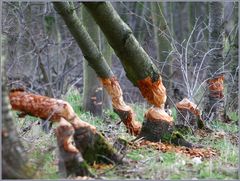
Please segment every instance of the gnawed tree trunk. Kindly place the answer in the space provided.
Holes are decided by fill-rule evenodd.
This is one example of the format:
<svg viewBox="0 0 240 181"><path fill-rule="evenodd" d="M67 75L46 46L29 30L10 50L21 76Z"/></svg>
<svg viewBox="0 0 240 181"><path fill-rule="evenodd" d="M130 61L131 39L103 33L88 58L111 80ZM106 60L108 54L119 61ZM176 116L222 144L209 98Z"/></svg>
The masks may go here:
<svg viewBox="0 0 240 181"><path fill-rule="evenodd" d="M120 59L123 66L126 72L127 77L133 84L139 88L144 98L146 98L149 103L154 105L145 115L145 119L140 135L141 136L154 141L158 141L161 139L165 140L165 137L168 137L167 141L176 140L174 135L180 135L178 134L172 134L172 131L162 128L165 128L167 124L172 130L174 124L173 122L173 118L167 114L164 110L164 108L167 96L166 95L166 90L162 82L162 79L160 74L148 55L143 49L135 38L130 28L122 20L109 2L96 2L86 3L84 1L84 4L92 15L99 26L105 35L109 43L112 47L117 55ZM145 131L153 129L153 127L155 131ZM153 137L155 139L150 139ZM182 143L181 141L178 143ZM157 119L150 119L155 118Z"/></svg>
<svg viewBox="0 0 240 181"><path fill-rule="evenodd" d="M107 142L101 134L97 132L95 127L81 120L75 113L73 109L70 104L62 100L55 99L44 96L37 95L20 90L12 90L9 94L10 102L12 106L13 110L21 112L21 115L29 115L37 117L54 122L59 122L60 124L57 130L58 145L60 146L60 153L64 161L66 169L68 174L73 174L77 176L84 174L91 174L87 169L86 164L82 160L79 151L83 154L83 158L89 163L97 162L98 154L102 154L106 157L111 156L109 159L116 163L122 162L122 159L118 156L116 152ZM76 147L72 144L72 140L73 136ZM85 148L93 148L93 146L95 151L90 150ZM86 156L91 154L91 157Z"/></svg>
<svg viewBox="0 0 240 181"><path fill-rule="evenodd" d="M209 79L207 83L209 92L208 97L208 102L205 109L207 111L209 120L216 119L220 119L220 121L223 117L224 111L224 96L223 92L224 86L223 84L224 76L222 73L223 69L223 3L221 2L210 2L209 5L209 49L216 49L211 52L209 62L209 68L208 77Z"/></svg>
<svg viewBox="0 0 240 181"><path fill-rule="evenodd" d="M176 104L176 106L179 112L178 111L177 120L177 124L186 126L190 126L194 129L198 129L196 128L202 129L204 126L204 122L202 117L202 113L195 103L191 102L189 99L185 98L184 99Z"/></svg>
<svg viewBox="0 0 240 181"><path fill-rule="evenodd" d="M103 86L108 92L109 96L111 96L112 100L113 107L116 112L120 117L122 121L126 126L128 130L131 134L135 135L139 134L141 127L140 123L139 123L134 119L126 119L130 116L124 116L128 111L128 115L132 114L133 112L132 108L124 103L122 95L122 91L120 86L118 82L102 54L98 49L96 45L89 35L77 16L76 12L72 9L75 7L69 5L69 3L59 2L53 2L54 6L57 12L61 15L67 26L69 30L77 42L82 51L85 58L88 62L90 66L94 69L100 79L100 81L104 82L107 80L112 83L107 88L104 83ZM118 96L114 95L116 90L118 94L119 92ZM117 101L114 99L120 99ZM121 103L121 105L117 104ZM135 117L130 117L133 118Z"/></svg>
<svg viewBox="0 0 240 181"><path fill-rule="evenodd" d="M93 176L89 171L87 163L84 160L81 153L76 147L72 145L72 138L74 133L74 129L71 124L64 119L65 118L60 118L59 126L58 127L56 131L56 135L60 154L59 164L64 167L61 171L65 171L66 172L66 176L74 175L75 176ZM64 173L60 173L63 174L64 176Z"/></svg>

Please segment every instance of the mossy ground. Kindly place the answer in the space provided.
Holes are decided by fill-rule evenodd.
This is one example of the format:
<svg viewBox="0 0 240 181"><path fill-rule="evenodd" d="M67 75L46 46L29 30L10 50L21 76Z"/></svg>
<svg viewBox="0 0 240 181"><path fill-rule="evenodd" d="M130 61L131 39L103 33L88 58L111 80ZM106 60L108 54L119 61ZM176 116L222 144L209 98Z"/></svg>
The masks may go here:
<svg viewBox="0 0 240 181"><path fill-rule="evenodd" d="M237 179L238 177L237 171L239 160L239 152L236 138L238 135L238 126L236 123L238 120L236 113L229 113L229 115L234 121L229 124L223 123L216 121L212 122L211 126L213 130L221 134L217 134L202 135L198 134L194 135L189 134L184 136L188 139L186 140L209 147L217 149L221 155L213 158L200 160L194 159L182 154L171 152L162 152L151 148L127 149L125 157L129 160L129 164L125 165L95 167L96 165L91 168L92 172L102 178L111 179L195 179ZM33 125L31 129L23 133L23 128L24 128L35 122L39 119L28 116L27 117L19 119L15 113L17 129L21 136L26 149L30 156L30 161L39 172L35 174L37 178L48 179L57 179L61 178L61 174L58 171L58 155L55 136L54 135L54 128L58 125L54 125L50 134L46 134L41 130L41 126L39 124ZM90 115L90 113L83 112L81 106L81 97L76 89L67 93L69 94L62 98L69 102L81 119L93 125L107 137L110 143L113 143L119 137L129 141L133 140L135 138L126 133L126 130L123 124L117 125L120 120L116 114L111 111L106 111L103 118L97 118ZM137 120L142 122L147 106L146 105L136 105L132 105L137 115ZM172 117L176 117L175 113Z"/></svg>

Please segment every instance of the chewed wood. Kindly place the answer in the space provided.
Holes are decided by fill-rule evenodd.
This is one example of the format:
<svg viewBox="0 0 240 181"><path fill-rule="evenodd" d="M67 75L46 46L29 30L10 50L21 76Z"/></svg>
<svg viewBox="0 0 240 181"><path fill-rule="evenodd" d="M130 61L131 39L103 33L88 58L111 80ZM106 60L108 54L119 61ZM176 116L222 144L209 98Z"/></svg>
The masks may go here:
<svg viewBox="0 0 240 181"><path fill-rule="evenodd" d="M55 99L44 96L34 94L23 91L15 90L16 91L11 91L9 94L9 98L12 109L37 117L44 119L48 119L52 121L59 121L61 117L67 120L72 120L75 116L75 115L74 111L69 103L62 100Z"/></svg>
<svg viewBox="0 0 240 181"><path fill-rule="evenodd" d="M153 82L154 81L150 78L152 77L146 77L145 79L141 80L138 81L138 86L144 98L146 98L149 103L155 105L153 106L159 107L163 109L167 98L166 93L166 89L163 84L160 74L158 80Z"/></svg>
<svg viewBox="0 0 240 181"><path fill-rule="evenodd" d="M112 104L116 113L117 113L125 125L130 134L137 135L140 133L141 128L141 124L137 121L136 122L135 114L132 108L124 102L122 90L116 78L114 77L110 77L112 78L101 79L103 86L107 91L109 95L110 95L112 100Z"/></svg>

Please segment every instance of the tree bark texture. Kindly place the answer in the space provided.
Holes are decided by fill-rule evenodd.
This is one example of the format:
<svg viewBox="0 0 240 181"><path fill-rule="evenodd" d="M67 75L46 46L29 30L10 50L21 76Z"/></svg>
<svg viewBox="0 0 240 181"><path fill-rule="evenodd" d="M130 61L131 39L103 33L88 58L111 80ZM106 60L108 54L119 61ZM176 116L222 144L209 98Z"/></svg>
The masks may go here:
<svg viewBox="0 0 240 181"><path fill-rule="evenodd" d="M121 162L121 160L114 149L109 145L105 139L101 134L97 132L95 127L81 120L75 113L73 109L70 104L64 101L30 93L28 93L22 90L12 90L9 94L9 98L13 109L22 113L22 115L29 115L37 117L54 122L59 122L59 126L57 129L57 134L58 144L60 148L60 154L64 161L66 169L68 174L73 174L77 176L82 176L82 174L86 174L91 175L87 169L86 165L81 158L80 151L83 155L83 158L89 163L98 162L98 154L106 156L104 157L112 156L108 159L114 162ZM76 146L72 144L74 139ZM89 148L93 148L87 150L84 148ZM91 157L85 156L87 155L91 155Z"/></svg>
<svg viewBox="0 0 240 181"><path fill-rule="evenodd" d="M54 6L57 12L61 15L67 26L69 30L77 42L82 51L85 58L89 64L95 71L102 82L107 79L111 82L114 78L114 84L112 84L112 90L109 85L107 88L104 83L103 86L107 91L110 97L111 96L114 109L119 115L123 122L126 126L128 130L131 134L136 135L140 133L141 126L136 120L132 119L123 119L126 117L122 116L127 111L130 115L133 111L132 108L128 106L124 103L127 107L122 110L117 108L123 108L119 105L116 104L124 101L121 93L120 96L116 97L114 91L112 91L117 89L117 91L122 93L120 86L113 74L110 68L102 54L98 49L96 45L77 16L75 12L71 6L67 3L59 2L54 2ZM116 98L119 98L119 101L115 101Z"/></svg>
<svg viewBox="0 0 240 181"><path fill-rule="evenodd" d="M172 65L171 67L172 62L172 58L168 56L168 60L166 59L168 55L171 50L171 45L167 37L168 36L170 35L168 29L166 20L163 13L163 3L161 2L151 2L151 7L152 19L154 26L154 30L155 42L157 49L157 58L161 65L163 71L162 73L166 78L163 82L165 86L168 91L168 95L172 96L173 95L172 90L173 89L171 81L172 71Z"/></svg>
<svg viewBox="0 0 240 181"><path fill-rule="evenodd" d="M210 54L209 64L209 68L208 77L209 79L207 83L209 92L208 97L208 102L206 106L207 113L208 111L209 113L209 118L212 119L222 119L224 112L224 97L223 93L224 85L223 86L224 79L224 75L222 74L223 68L223 3L221 2L209 2L209 49L214 49Z"/></svg>
<svg viewBox="0 0 240 181"><path fill-rule="evenodd" d="M2 96L2 131L2 178L5 179L27 179L32 178L33 174L34 174L28 165L28 159L25 151L15 127L15 125L11 111L11 106L10 106L8 97L6 81L6 77L4 69L2 69L3 65L1 63L2 76L3 74L2 81L2 92L1 90ZM4 56L0 58L3 60Z"/></svg>
<svg viewBox="0 0 240 181"><path fill-rule="evenodd" d="M148 110L146 114L142 129L139 136L152 141L157 141L162 140L174 142L179 142L182 144L182 136L178 138L179 134L174 131L174 127L173 118L165 112L164 107L166 100L166 90L162 82L162 79L160 74L148 55L143 49L135 38L132 32L128 26L122 20L109 2L97 2L85 3L84 4L92 15L97 23L100 27L105 35L109 43L112 47L117 55L120 59L126 72L127 76L132 83L139 88L142 94L147 100L151 104L155 106Z"/></svg>
<svg viewBox="0 0 240 181"><path fill-rule="evenodd" d="M83 74L84 79L83 96L83 110L88 111L93 114L91 115L98 116L102 116L103 100L103 89L101 84L99 80L98 79L96 72L88 65L88 61L84 59L83 62ZM85 9L86 8L82 7L82 15L83 23L87 31L97 46L99 47L100 39L100 32L98 27L92 18L89 14Z"/></svg>

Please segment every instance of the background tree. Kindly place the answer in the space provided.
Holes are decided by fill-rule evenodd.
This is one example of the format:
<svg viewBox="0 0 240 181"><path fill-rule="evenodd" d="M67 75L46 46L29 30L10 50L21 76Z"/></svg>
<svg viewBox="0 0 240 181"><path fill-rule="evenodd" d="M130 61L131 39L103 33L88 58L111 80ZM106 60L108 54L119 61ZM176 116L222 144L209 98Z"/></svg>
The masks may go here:
<svg viewBox="0 0 240 181"><path fill-rule="evenodd" d="M83 73L84 78L83 89L83 108L85 111L89 111L91 113L95 116L102 116L103 108L103 89L101 84L99 80L98 79L97 75L93 69L88 65L88 61L84 59L83 62L83 69L84 75ZM101 42L100 37L100 32L98 27L92 18L89 14L85 9L84 6L81 10L83 23L86 28L86 29L93 40L98 47L99 48Z"/></svg>
<svg viewBox="0 0 240 181"><path fill-rule="evenodd" d="M208 101L209 101L206 109L205 110L209 113L208 116L209 119L222 119L224 111L224 96L223 91L224 87L223 83L224 79L223 70L224 70L223 53L223 18L223 3L221 2L213 2L209 3L209 49L212 49L212 52L210 53L209 64L208 79L209 77L208 84L209 93L208 96Z"/></svg>
<svg viewBox="0 0 240 181"><path fill-rule="evenodd" d="M172 89L173 89L171 80L172 72L172 63L171 65L172 59L173 58L168 56L171 50L171 41L172 41L170 37L169 27L164 16L163 9L163 3L159 2L152 2L151 5L151 15L153 20L154 28L154 33L157 50L157 60L162 64L161 68L163 77L163 82L165 86L168 91L168 95L171 97L173 96ZM170 104L170 101L167 101L167 104Z"/></svg>

